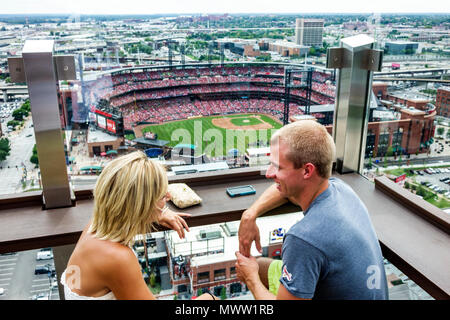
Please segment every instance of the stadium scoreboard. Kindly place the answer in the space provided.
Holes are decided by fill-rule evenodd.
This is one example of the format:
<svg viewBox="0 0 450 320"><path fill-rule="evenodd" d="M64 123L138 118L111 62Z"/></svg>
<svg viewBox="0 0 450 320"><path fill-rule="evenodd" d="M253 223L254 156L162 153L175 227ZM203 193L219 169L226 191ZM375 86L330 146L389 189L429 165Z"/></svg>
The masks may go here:
<svg viewBox="0 0 450 320"><path fill-rule="evenodd" d="M108 133L119 136L123 136L124 132L123 117L104 111L96 109L94 113L95 117L95 123L96 127Z"/></svg>

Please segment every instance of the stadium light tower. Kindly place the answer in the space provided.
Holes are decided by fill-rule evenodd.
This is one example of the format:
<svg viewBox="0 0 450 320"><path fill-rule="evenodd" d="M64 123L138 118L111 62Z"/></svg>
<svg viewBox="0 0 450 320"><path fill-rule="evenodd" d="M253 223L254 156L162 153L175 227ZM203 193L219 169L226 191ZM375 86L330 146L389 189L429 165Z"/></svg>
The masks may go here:
<svg viewBox="0 0 450 320"><path fill-rule="evenodd" d="M291 89L306 89L306 98L302 99L305 104L305 114L310 114L311 97L312 85L312 68L303 68L285 67L284 80L285 93L284 104L283 121L283 125L289 124L290 93ZM294 84L294 74L300 74L300 84Z"/></svg>
<svg viewBox="0 0 450 320"><path fill-rule="evenodd" d="M186 45L182 44L180 46L180 51L181 61L182 67L184 70L185 66L185 46Z"/></svg>
<svg viewBox="0 0 450 320"><path fill-rule="evenodd" d="M208 62L211 67L212 56L213 54L213 47L214 45L212 41L210 43L209 41L208 48Z"/></svg>
<svg viewBox="0 0 450 320"><path fill-rule="evenodd" d="M220 57L221 67L224 67L224 45L222 42L220 45Z"/></svg>
<svg viewBox="0 0 450 320"><path fill-rule="evenodd" d="M171 43L169 41L167 45L168 47L168 61L170 69L172 68L172 62L173 56Z"/></svg>

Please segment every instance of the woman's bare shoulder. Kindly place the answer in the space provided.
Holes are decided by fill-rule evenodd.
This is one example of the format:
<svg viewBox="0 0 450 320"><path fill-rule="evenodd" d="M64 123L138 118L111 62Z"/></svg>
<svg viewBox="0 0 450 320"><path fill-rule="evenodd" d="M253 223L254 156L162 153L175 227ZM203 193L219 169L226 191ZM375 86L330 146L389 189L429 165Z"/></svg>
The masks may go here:
<svg viewBox="0 0 450 320"><path fill-rule="evenodd" d="M113 241L97 239L92 234L86 233L78 244L71 259L73 263L79 262L85 265L87 264L94 269L100 270L103 273L115 270L124 266L137 262L136 256L130 247L124 245Z"/></svg>

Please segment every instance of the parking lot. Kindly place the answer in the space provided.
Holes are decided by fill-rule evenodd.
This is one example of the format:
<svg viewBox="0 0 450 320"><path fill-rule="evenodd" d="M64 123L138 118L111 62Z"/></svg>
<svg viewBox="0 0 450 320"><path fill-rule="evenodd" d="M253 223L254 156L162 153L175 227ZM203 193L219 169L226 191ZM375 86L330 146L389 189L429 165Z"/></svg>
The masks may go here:
<svg viewBox="0 0 450 320"><path fill-rule="evenodd" d="M16 101L10 102L5 102L0 104L0 123L3 124L3 132L10 132L11 130L7 128L7 123L8 121L13 119L12 115L13 111L21 107L24 101L19 99L14 100Z"/></svg>
<svg viewBox="0 0 450 320"><path fill-rule="evenodd" d="M43 300L59 300L59 295L56 276L48 276L48 274L39 274L35 275L35 269L47 266L51 269L54 269L54 263L53 259L37 260L37 254L40 250L31 250L9 254L4 254L0 255L0 286L3 290L3 294L0 295L0 300L28 300L32 299Z"/></svg>
<svg viewBox="0 0 450 320"><path fill-rule="evenodd" d="M13 254L9 255L0 255L0 287L2 292L3 292L0 296L2 300L6 297L7 297L11 287L11 282L13 273L16 267L17 261L18 259L17 254Z"/></svg>
<svg viewBox="0 0 450 320"><path fill-rule="evenodd" d="M415 176L415 180L422 185L427 182L431 184L428 188L432 189L431 186L437 186L441 190L445 190L438 193L443 194L450 199L449 193L450 191L450 183L446 183L442 180L445 178L450 178L450 168L444 168L444 170L441 168L437 169L439 172L432 173L436 170L430 168L425 170L421 170L421 174Z"/></svg>

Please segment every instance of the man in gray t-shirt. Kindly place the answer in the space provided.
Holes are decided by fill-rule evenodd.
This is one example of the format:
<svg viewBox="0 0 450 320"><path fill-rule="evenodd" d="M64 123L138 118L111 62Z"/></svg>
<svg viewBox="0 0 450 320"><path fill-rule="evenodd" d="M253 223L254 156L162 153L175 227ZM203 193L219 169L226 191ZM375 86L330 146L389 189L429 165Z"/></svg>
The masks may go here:
<svg viewBox="0 0 450 320"><path fill-rule="evenodd" d="M271 139L270 165L266 173L266 177L274 180L275 184L268 188L252 206L243 213L239 229L239 252L237 252L236 272L239 279L246 283L256 299L388 299L387 284L380 247L366 208L353 190L339 179L330 178L335 151L334 142L324 127L316 122L309 120L302 120L283 127ZM260 215L288 201L299 205L304 213L304 218L291 227L284 239L282 250L282 261L265 258L256 259L250 256L250 248L253 240L261 253L261 248L256 218Z"/></svg>
<svg viewBox="0 0 450 320"><path fill-rule="evenodd" d="M328 188L315 199L306 212L304 212L305 217L291 228L285 237L282 249L282 274L280 280L284 287L292 294L298 297L308 299L387 299L387 284L381 252L376 235L373 229L365 206L349 186L338 179L330 178Z"/></svg>

